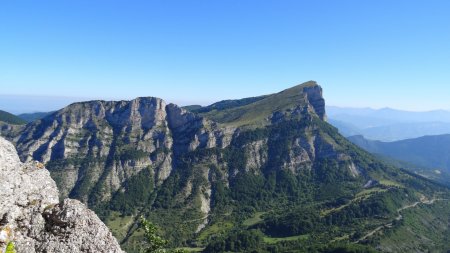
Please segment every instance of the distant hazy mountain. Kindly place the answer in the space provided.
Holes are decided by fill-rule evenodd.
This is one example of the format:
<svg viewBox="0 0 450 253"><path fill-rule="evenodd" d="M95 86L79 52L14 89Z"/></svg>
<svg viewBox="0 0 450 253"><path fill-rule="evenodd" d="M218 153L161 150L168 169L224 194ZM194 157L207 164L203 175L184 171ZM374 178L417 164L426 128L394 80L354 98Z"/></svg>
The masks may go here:
<svg viewBox="0 0 450 253"><path fill-rule="evenodd" d="M360 135L362 131L357 127L350 123L344 122L339 120L331 119L333 118L328 118L328 122L339 130L340 134L344 135L345 136L349 136Z"/></svg>
<svg viewBox="0 0 450 253"><path fill-rule="evenodd" d="M370 152L385 155L400 160L426 167L450 171L450 135L440 135L436 136L426 136L418 138L392 142L385 142L368 140L361 136L356 136L348 137L349 140Z"/></svg>
<svg viewBox="0 0 450 253"><path fill-rule="evenodd" d="M0 121L10 124L19 125L24 124L27 122L22 119L12 114L5 111L0 110Z"/></svg>
<svg viewBox="0 0 450 253"><path fill-rule="evenodd" d="M31 122L36 120L41 119L48 115L52 113L53 112L37 112L33 113L25 113L17 115L20 118L26 121L27 122Z"/></svg>
<svg viewBox="0 0 450 253"><path fill-rule="evenodd" d="M418 138L392 142L386 142L367 140L363 136L360 135L348 137L349 140L364 149L372 153L381 155L393 159L407 162L407 164L398 164L406 167L421 168L426 168L430 171L437 174L446 173L448 176L450 172L450 135L425 136Z"/></svg>
<svg viewBox="0 0 450 253"><path fill-rule="evenodd" d="M394 141L420 137L427 135L433 135L450 134L450 112L442 110L423 112L414 112L404 111L387 108L382 109L358 108L343 108L331 106L327 108L327 113L329 118L329 122L339 129L340 133L346 136L350 136L360 134L369 139L385 141Z"/></svg>
<svg viewBox="0 0 450 253"><path fill-rule="evenodd" d="M416 112L399 110L388 108L377 109L365 108L347 108L331 106L327 106L327 115L336 119L343 118L351 118L357 116L374 120L383 120L383 122L407 122L405 121L414 122L446 122L450 123L450 111L442 110L437 110L421 112Z"/></svg>
<svg viewBox="0 0 450 253"><path fill-rule="evenodd" d="M364 129L361 132L366 138L374 140L389 141L393 141L402 140L420 137L430 135L437 135L450 134L450 123L440 122L421 122L417 123L413 122L404 122L406 123L401 123Z"/></svg>

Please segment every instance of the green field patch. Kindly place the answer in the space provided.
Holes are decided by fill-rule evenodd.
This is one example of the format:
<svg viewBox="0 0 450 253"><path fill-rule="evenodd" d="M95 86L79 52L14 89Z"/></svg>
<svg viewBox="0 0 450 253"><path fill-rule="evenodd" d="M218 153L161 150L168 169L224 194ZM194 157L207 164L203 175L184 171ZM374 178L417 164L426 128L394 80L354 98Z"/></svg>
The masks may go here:
<svg viewBox="0 0 450 253"><path fill-rule="evenodd" d="M367 197L375 193L384 192L388 190L386 189L379 188L377 187L373 187L375 188L366 189L356 194L356 197L368 196Z"/></svg>
<svg viewBox="0 0 450 253"><path fill-rule="evenodd" d="M383 179L379 181L380 184L386 186L395 187L399 187L403 188L404 186L397 182L389 180Z"/></svg>
<svg viewBox="0 0 450 253"><path fill-rule="evenodd" d="M253 217L249 218L245 220L244 219L243 225L248 227L251 226L252 226L262 221L263 221L262 216L263 214L264 216L265 212L256 212Z"/></svg>
<svg viewBox="0 0 450 253"><path fill-rule="evenodd" d="M309 236L307 233L306 235L302 235L287 237L278 238L270 237L264 237L263 240L265 243L270 244L275 244L279 242L293 241L302 240L306 240L310 237Z"/></svg>
<svg viewBox="0 0 450 253"><path fill-rule="evenodd" d="M234 226L233 223L229 222L218 222L208 227L202 231L198 237L198 240L201 241L206 241L211 235L215 235L227 232L228 231Z"/></svg>
<svg viewBox="0 0 450 253"><path fill-rule="evenodd" d="M201 252L205 249L203 248L195 247L197 248L189 247L182 247L180 248L176 248L179 250L183 250L189 252Z"/></svg>
<svg viewBox="0 0 450 253"><path fill-rule="evenodd" d="M130 226L132 226L134 222L134 216L121 216L119 212L114 212L110 213L112 214L106 219L106 224L110 229L112 233L119 241L125 238L127 232Z"/></svg>

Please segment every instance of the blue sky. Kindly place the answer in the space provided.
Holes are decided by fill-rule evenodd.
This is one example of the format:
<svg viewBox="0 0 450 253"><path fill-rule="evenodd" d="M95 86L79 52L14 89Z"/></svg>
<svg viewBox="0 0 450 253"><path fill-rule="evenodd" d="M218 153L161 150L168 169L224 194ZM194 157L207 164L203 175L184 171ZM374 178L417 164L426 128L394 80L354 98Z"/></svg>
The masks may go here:
<svg viewBox="0 0 450 253"><path fill-rule="evenodd" d="M276 92L305 81L316 80L322 85L327 103L331 105L359 107L389 107L412 110L450 109L450 1L402 1L345 1L320 0L302 1L268 1L234 0L212 1L200 0L182 1L160 0L156 1L110 0L44 1L17 1L0 1L0 95L0 107L18 112L29 110L30 106L18 102L28 103L31 94L42 102L30 107L37 109L52 107L52 97L65 97L66 101L96 98L111 99L128 99L140 96L155 96L182 104L198 103L205 104L227 98L239 98ZM3 99L11 94L17 96Z"/></svg>

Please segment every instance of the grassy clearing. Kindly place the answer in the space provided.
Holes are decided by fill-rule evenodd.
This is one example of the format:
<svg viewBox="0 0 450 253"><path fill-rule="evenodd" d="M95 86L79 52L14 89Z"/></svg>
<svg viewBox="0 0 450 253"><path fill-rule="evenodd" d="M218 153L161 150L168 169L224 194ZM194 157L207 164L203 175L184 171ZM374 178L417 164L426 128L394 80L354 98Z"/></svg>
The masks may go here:
<svg viewBox="0 0 450 253"><path fill-rule="evenodd" d="M350 238L350 236L348 235L342 235L344 236L337 237L330 241L331 242L336 242L344 240L349 240Z"/></svg>
<svg viewBox="0 0 450 253"><path fill-rule="evenodd" d="M397 182L389 180L383 179L379 181L380 184L385 186L394 187L399 187L403 188L404 186Z"/></svg>
<svg viewBox="0 0 450 253"><path fill-rule="evenodd" d="M245 220L243 223L244 226L248 226L246 227L252 226L262 221L263 221L262 216L263 214L264 216L265 212L256 212L254 216L250 218Z"/></svg>
<svg viewBox="0 0 450 253"><path fill-rule="evenodd" d="M218 222L208 227L202 231L198 237L198 240L201 241L205 241L212 235L216 235L228 231L234 226L233 223L229 222Z"/></svg>
<svg viewBox="0 0 450 253"><path fill-rule="evenodd" d="M279 238L268 237L264 237L263 240L265 243L270 244L275 244L279 242L293 241L302 240L307 240L309 237L309 235L298 235L300 236L295 236Z"/></svg>
<svg viewBox="0 0 450 253"><path fill-rule="evenodd" d="M110 216L106 219L106 224L110 229L112 233L119 241L123 239L125 237L128 230L131 225L133 224L134 218L133 216L127 216L121 217L120 213L118 212L112 212Z"/></svg>
<svg viewBox="0 0 450 253"><path fill-rule="evenodd" d="M178 248L176 249L184 250L188 252L201 252L205 249L203 248L197 248L185 247L181 247L183 248Z"/></svg>
<svg viewBox="0 0 450 253"><path fill-rule="evenodd" d="M358 198L364 196L369 196L375 193L382 192L384 192L388 190L386 189L379 188L377 187L373 187L375 188L366 189L356 194L357 199Z"/></svg>

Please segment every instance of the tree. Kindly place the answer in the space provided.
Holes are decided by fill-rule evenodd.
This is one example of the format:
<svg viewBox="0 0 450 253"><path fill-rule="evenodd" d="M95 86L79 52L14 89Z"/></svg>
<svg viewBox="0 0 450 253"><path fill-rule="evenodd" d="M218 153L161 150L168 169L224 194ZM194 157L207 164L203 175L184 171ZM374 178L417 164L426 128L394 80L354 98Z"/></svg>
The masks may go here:
<svg viewBox="0 0 450 253"><path fill-rule="evenodd" d="M167 245L168 241L163 239L159 236L158 237L157 232L158 228L152 223L141 216L140 219L140 225L141 227L144 231L144 239L145 237L144 247L142 250L143 253L162 253L166 252L164 248Z"/></svg>
<svg viewBox="0 0 450 253"><path fill-rule="evenodd" d="M158 228L152 223L144 218L142 215L140 218L140 226L144 231L144 236L145 240L143 249L141 249L141 253L186 253L188 252L182 249L167 250L164 248L168 243L168 241L164 239L157 235Z"/></svg>

